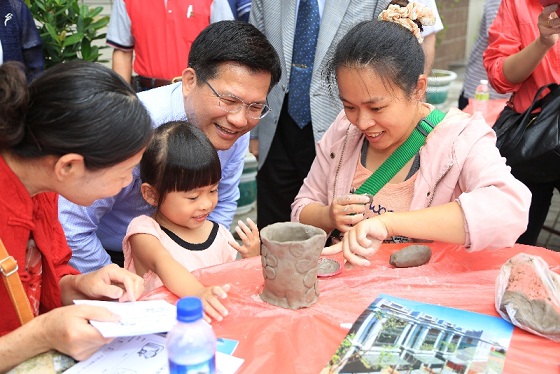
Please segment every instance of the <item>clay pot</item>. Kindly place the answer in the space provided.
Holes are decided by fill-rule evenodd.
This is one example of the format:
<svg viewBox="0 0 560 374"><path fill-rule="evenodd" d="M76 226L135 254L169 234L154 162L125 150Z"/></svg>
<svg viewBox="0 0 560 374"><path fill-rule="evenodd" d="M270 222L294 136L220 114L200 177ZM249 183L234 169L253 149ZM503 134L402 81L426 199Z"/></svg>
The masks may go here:
<svg viewBox="0 0 560 374"><path fill-rule="evenodd" d="M262 243L262 261L264 281L264 288L260 296L262 300L270 304L290 309L298 309L310 306L317 301L319 294L317 278L319 257L324 247L327 237L325 231L316 227L295 222L281 222L267 226L261 230L260 235Z"/></svg>

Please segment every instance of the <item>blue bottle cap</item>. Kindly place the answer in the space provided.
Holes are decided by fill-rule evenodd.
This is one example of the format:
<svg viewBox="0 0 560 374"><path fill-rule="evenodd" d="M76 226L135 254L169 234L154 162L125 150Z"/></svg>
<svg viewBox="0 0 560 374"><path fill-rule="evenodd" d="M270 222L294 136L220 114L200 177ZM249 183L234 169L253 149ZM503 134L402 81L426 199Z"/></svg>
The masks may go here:
<svg viewBox="0 0 560 374"><path fill-rule="evenodd" d="M192 322L202 318L203 316L203 311L202 302L200 298L196 297L184 297L179 300L177 304L177 320L183 322Z"/></svg>

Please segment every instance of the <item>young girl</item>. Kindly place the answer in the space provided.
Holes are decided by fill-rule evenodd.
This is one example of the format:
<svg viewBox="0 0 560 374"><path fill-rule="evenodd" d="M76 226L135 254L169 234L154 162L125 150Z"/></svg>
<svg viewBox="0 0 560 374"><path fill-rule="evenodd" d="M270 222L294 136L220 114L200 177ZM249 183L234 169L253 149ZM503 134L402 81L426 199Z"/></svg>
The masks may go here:
<svg viewBox="0 0 560 374"><path fill-rule="evenodd" d="M122 245L125 258L125 268L143 277L145 284L145 294L163 285L179 297L194 295L202 298L206 315L220 321L228 313L219 300L226 297L230 285L205 287L190 273L194 270L235 260L238 252L243 258L258 255L260 251L260 240L257 226L249 219L249 227L240 221L236 229L244 245L237 244L230 232L223 226L208 220L208 216L218 202L218 185L221 175L220 163L216 150L203 132L186 121L168 122L158 128L152 141L140 163L141 191L143 198L156 209L152 217L139 216L130 223Z"/></svg>
<svg viewBox="0 0 560 374"><path fill-rule="evenodd" d="M429 21L430 15L418 4L405 6L392 5L380 15L380 20L363 22L355 26L339 43L328 70L329 78L336 77L343 110L318 144L316 159L292 207L292 220L317 226L328 232L337 229L344 234L343 243L324 252L343 250L345 258L354 265L369 265L366 256L372 255L384 240L396 237L416 238L461 244L472 250L511 246L526 227L530 195L526 187L512 176L508 167L495 146L495 134L480 115L470 116L454 108L445 115L422 101L427 87L418 21ZM370 182L379 183L386 165L394 168L384 173L385 181L378 190L368 191ZM390 156L406 151L410 155L399 162ZM382 170L364 185L377 169Z"/></svg>

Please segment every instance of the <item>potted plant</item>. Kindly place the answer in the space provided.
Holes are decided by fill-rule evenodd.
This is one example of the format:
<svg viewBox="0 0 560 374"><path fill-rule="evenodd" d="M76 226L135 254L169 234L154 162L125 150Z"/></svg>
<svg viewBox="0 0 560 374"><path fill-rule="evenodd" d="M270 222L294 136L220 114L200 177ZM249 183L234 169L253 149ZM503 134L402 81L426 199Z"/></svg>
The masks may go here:
<svg viewBox="0 0 560 374"><path fill-rule="evenodd" d="M428 84L426 94L426 98L428 103L436 105L437 104L441 104L446 101L451 82L457 78L457 74L453 71L440 69L432 69L430 76L428 78Z"/></svg>
<svg viewBox="0 0 560 374"><path fill-rule="evenodd" d="M107 62L100 59L100 50L107 46L97 46L92 42L105 39L106 34L101 32L102 28L106 27L109 21L109 16L99 16L104 7L91 8L84 4L79 4L77 0L25 0L38 25L39 32L43 42L43 52L46 68L68 60L79 59L95 62Z"/></svg>

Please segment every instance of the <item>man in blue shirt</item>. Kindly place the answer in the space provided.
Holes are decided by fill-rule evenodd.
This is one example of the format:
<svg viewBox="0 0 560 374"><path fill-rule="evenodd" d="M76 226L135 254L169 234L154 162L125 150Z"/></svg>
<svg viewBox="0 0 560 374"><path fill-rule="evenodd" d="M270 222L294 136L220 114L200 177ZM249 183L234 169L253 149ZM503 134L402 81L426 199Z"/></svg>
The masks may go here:
<svg viewBox="0 0 560 374"><path fill-rule="evenodd" d="M267 94L280 78L281 70L278 55L265 36L252 25L241 21L221 21L210 25L197 37L191 47L188 66L183 72L181 82L139 93L139 97L150 113L155 127L172 120L188 120L204 131L218 152L222 168L222 178L218 186L219 198L218 204L211 214L210 219L229 227L236 209L236 202L239 197L238 187L249 142L249 133L268 112ZM135 217L143 214L150 215L154 209L143 200L140 191L139 169L135 169L133 182L114 197L100 200L88 207L77 206L62 198L59 201L59 218L64 228L68 242L73 252L70 264L82 272L90 272L114 261L122 266L122 241L129 223Z"/></svg>

